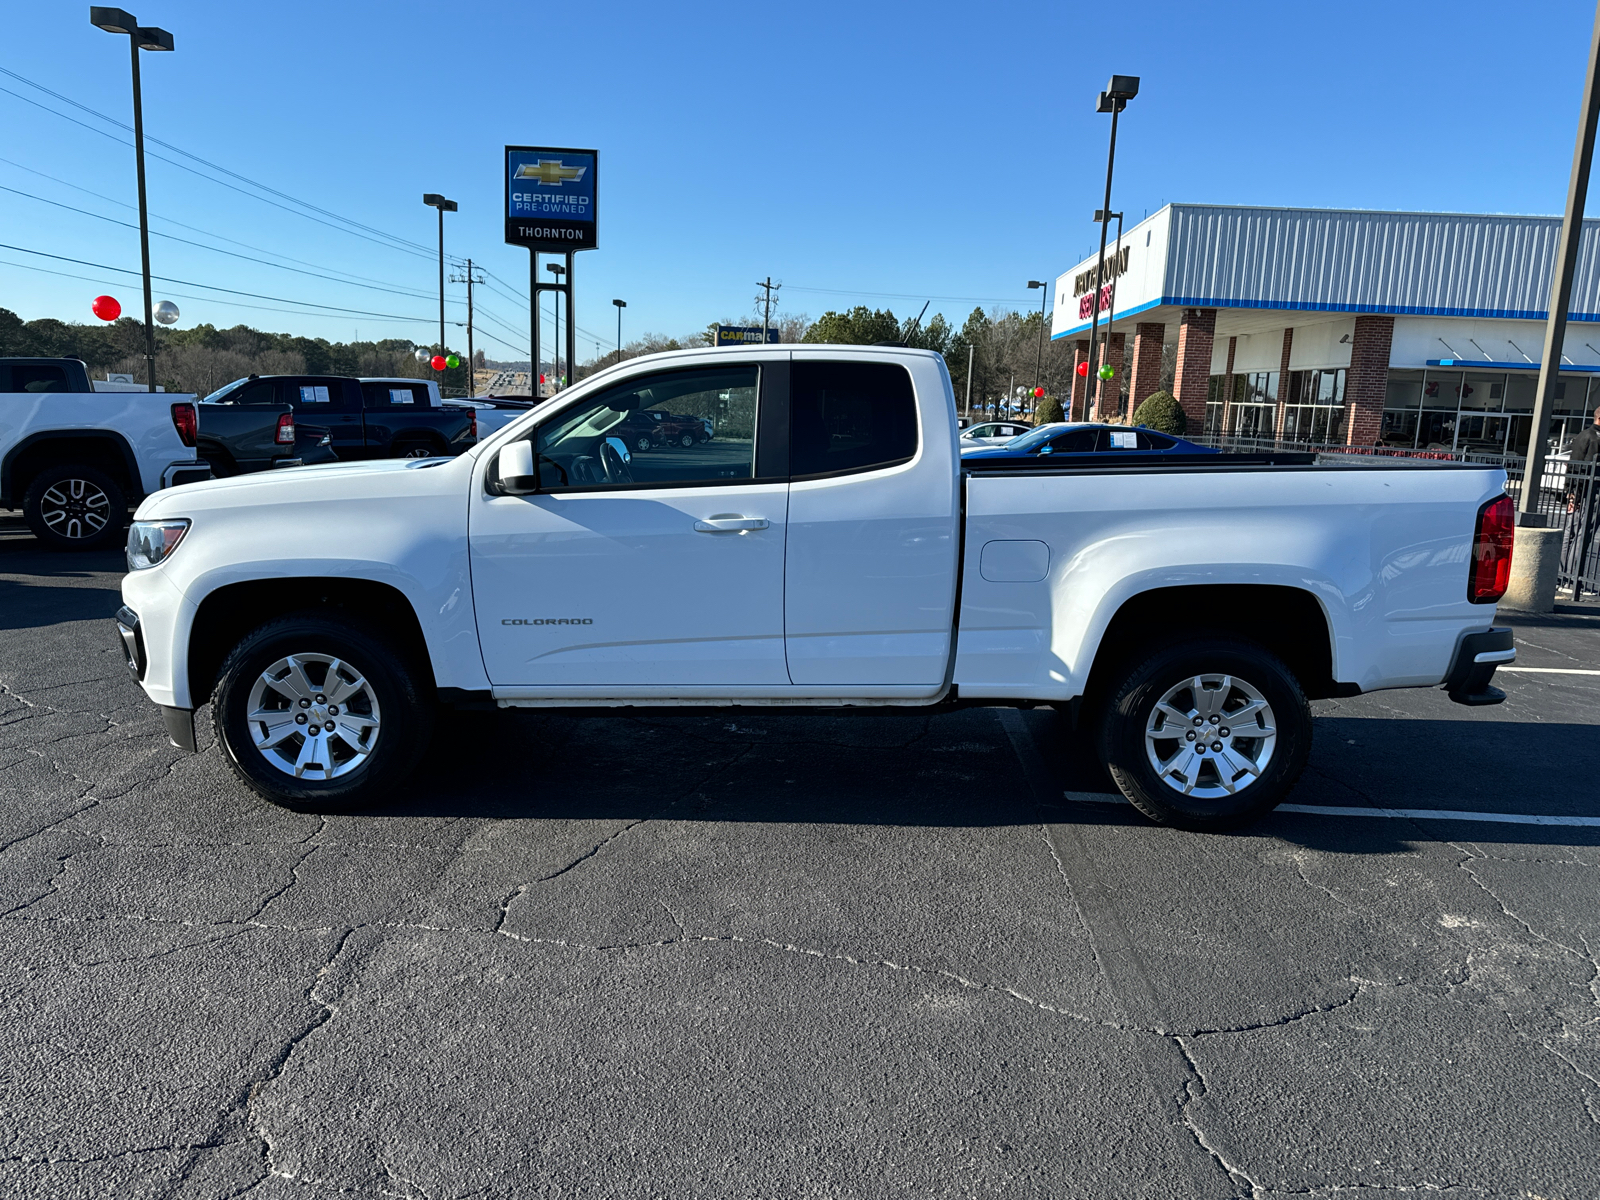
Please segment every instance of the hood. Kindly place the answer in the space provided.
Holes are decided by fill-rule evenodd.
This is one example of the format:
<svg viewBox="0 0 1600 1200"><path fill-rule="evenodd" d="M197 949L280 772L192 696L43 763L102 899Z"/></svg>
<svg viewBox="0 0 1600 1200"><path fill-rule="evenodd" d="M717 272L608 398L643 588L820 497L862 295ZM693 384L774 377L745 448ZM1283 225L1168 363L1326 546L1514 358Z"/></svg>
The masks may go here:
<svg viewBox="0 0 1600 1200"><path fill-rule="evenodd" d="M377 484L380 490L403 489L408 481L396 477L408 472L418 476L464 463L463 457L423 459L384 459L333 463L277 469L177 486L150 494L138 507L135 519L145 519L154 515L181 515L187 511L216 506L233 507L242 504L268 504L310 493L320 498L335 499L342 493L368 495Z"/></svg>

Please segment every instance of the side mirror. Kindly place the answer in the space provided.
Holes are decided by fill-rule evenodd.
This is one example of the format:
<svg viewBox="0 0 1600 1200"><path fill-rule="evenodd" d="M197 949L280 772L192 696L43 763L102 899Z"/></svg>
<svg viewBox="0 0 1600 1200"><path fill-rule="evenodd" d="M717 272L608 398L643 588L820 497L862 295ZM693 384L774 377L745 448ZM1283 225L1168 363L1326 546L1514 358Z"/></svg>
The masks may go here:
<svg viewBox="0 0 1600 1200"><path fill-rule="evenodd" d="M1052 444L1046 443L1037 453L1040 455L1049 455L1054 453L1054 448Z"/></svg>
<svg viewBox="0 0 1600 1200"><path fill-rule="evenodd" d="M501 492L511 495L525 495L537 491L538 483L535 471L532 441L524 439L510 443L498 453L498 467Z"/></svg>

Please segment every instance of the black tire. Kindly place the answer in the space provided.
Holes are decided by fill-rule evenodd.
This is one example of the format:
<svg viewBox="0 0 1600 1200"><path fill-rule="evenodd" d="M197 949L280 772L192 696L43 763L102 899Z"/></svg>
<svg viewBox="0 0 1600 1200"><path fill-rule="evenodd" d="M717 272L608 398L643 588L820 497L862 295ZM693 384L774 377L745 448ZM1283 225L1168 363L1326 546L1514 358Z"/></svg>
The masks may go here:
<svg viewBox="0 0 1600 1200"><path fill-rule="evenodd" d="M127 522L127 499L121 486L105 472L90 466L69 464L46 469L31 482L23 497L23 515L34 536L47 548L58 550L101 550L121 545Z"/></svg>
<svg viewBox="0 0 1600 1200"><path fill-rule="evenodd" d="M695 440L692 434L686 433L680 436L678 440L679 445L685 449L691 448L695 445Z"/></svg>
<svg viewBox="0 0 1600 1200"><path fill-rule="evenodd" d="M646 452L652 448L653 443L651 438L646 435L638 435L634 441L634 451L640 453Z"/></svg>
<svg viewBox="0 0 1600 1200"><path fill-rule="evenodd" d="M414 442L396 443L391 450L391 456L398 458L423 458L443 456L444 452L434 445L428 443Z"/></svg>
<svg viewBox="0 0 1600 1200"><path fill-rule="evenodd" d="M1221 638L1171 643L1136 663L1117 686L1100 718L1097 741L1101 760L1124 797L1157 823L1201 831L1232 829L1255 821L1280 804L1294 786L1307 763L1312 739L1312 715L1299 683L1283 662L1264 648L1244 640ZM1171 712L1185 715L1182 725L1165 714L1157 722L1157 704L1179 687L1188 689L1171 696ZM1208 731L1197 753L1189 736L1197 714L1211 710L1213 715L1200 717L1199 728ZM1248 738L1248 729L1275 729L1272 738ZM1251 715L1252 691L1268 706ZM1201 678L1204 700L1197 697L1188 682ZM1151 755L1173 772L1167 782ZM1229 712L1241 715L1237 730L1228 724ZM1158 735L1170 728L1175 736L1146 738L1147 730ZM1184 794L1186 784L1197 794Z"/></svg>
<svg viewBox="0 0 1600 1200"><path fill-rule="evenodd" d="M213 698L213 724L232 771L253 790L274 803L298 811L346 811L383 801L413 770L430 741L434 716L431 701L417 681L421 673L406 654L386 639L322 612L303 612L270 621L244 638L224 662ZM378 722L360 762L344 734L356 726L342 724L313 747L302 777L274 763L298 756L309 745L302 721L274 747L259 748L251 729L269 735L272 725L250 721L252 691L265 672L291 656L308 656L301 668L307 683L326 689L332 665L315 659L333 657L364 682L367 692L351 694L342 718ZM298 716L340 717L340 713L324 704L302 705L265 684L260 704ZM357 740L367 738L367 731L357 730Z"/></svg>

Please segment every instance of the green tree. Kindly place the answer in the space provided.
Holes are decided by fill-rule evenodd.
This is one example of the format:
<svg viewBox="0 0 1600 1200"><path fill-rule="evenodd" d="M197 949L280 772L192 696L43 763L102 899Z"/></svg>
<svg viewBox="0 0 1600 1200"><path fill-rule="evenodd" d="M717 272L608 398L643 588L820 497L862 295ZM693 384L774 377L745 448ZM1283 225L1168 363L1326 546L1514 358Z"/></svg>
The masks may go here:
<svg viewBox="0 0 1600 1200"><path fill-rule="evenodd" d="M864 306L858 306L844 313L827 311L806 332L803 341L807 343L846 344L871 344L901 340L900 323L890 310L871 310Z"/></svg>
<svg viewBox="0 0 1600 1200"><path fill-rule="evenodd" d="M1177 400L1170 392L1162 390L1151 394L1137 408L1133 415L1134 424L1177 436L1183 436L1187 430L1187 416Z"/></svg>
<svg viewBox="0 0 1600 1200"><path fill-rule="evenodd" d="M1035 425L1041 425L1056 422L1060 422L1066 420L1061 402L1056 396L1048 394L1038 401L1035 413Z"/></svg>

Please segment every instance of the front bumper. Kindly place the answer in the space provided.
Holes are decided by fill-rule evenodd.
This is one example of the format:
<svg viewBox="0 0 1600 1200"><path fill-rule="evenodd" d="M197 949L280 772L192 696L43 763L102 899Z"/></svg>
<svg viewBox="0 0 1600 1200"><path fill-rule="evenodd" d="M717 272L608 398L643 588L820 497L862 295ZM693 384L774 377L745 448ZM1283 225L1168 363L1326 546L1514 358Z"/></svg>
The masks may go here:
<svg viewBox="0 0 1600 1200"><path fill-rule="evenodd" d="M149 664L141 623L138 614L125 604L118 611L113 618L119 644L125 655L127 669L134 679L142 684ZM169 739L174 746L192 752L197 751L192 710L158 704Z"/></svg>
<svg viewBox="0 0 1600 1200"><path fill-rule="evenodd" d="M1506 697L1505 692L1491 685L1493 674L1498 667L1515 661L1516 655L1512 630L1503 626L1464 635L1442 686L1452 701L1469 706L1484 706L1502 703Z"/></svg>

